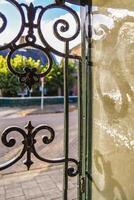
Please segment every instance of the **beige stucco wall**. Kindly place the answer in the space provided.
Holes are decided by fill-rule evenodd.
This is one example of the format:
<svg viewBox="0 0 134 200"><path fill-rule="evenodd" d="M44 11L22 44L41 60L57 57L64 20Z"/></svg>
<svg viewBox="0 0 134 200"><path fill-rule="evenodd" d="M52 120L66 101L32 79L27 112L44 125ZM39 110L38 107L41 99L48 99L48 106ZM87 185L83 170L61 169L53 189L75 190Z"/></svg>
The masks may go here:
<svg viewBox="0 0 134 200"><path fill-rule="evenodd" d="M93 145L92 149L93 153L93 170L92 174L94 182L93 183L93 200L112 200L116 199L123 200L134 200L134 156L134 66L134 13L131 12L127 14L125 9L120 11L125 15L120 15L119 10L113 10L112 13L105 8L99 7L98 11L93 13L93 18L97 20L93 20L92 56L93 66L93 140ZM119 5L115 1L111 1L111 5ZM101 5L102 1L93 1L95 2ZM105 2L103 6L109 5ZM130 7L129 1L126 1ZM122 1L119 1L121 6Z"/></svg>
<svg viewBox="0 0 134 200"><path fill-rule="evenodd" d="M134 1L132 0L87 0L87 1L89 5L98 6L108 7L119 8L130 9L134 9ZM83 1L81 0L82 1L78 0L66 0L66 1L71 3L74 4L81 4L79 3Z"/></svg>
<svg viewBox="0 0 134 200"><path fill-rule="evenodd" d="M134 7L134 1L132 0L91 0L93 1L89 0L89 4L92 4L94 6L98 6L109 7L118 8L133 9Z"/></svg>

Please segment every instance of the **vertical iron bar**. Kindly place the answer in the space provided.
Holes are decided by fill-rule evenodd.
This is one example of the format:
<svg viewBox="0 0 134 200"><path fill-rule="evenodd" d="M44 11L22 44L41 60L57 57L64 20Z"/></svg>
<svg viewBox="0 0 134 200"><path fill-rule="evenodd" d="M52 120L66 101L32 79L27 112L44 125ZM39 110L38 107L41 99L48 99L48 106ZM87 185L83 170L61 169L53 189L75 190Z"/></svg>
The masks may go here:
<svg viewBox="0 0 134 200"><path fill-rule="evenodd" d="M91 19L92 7L90 6L88 6L88 36L89 40L88 38L87 59L87 89L88 87L87 94L87 111L88 109L87 116L87 163L86 170L92 177L92 143L93 125L93 92L92 75L93 77L92 55L92 46L91 39L92 35L91 26ZM87 180L87 199L90 200L92 199L92 183L90 179L88 177Z"/></svg>
<svg viewBox="0 0 134 200"><path fill-rule="evenodd" d="M68 88L68 62L69 46L69 42L66 42L65 52L66 52L65 60L64 71L64 151L65 157L64 174L64 200L68 200L68 164L69 148L69 105Z"/></svg>
<svg viewBox="0 0 134 200"><path fill-rule="evenodd" d="M83 75L82 79L83 83L83 121L82 119L83 123L83 141L82 148L83 146L82 151L83 151L82 154L83 152L82 157L82 177L86 178L86 170L87 154L87 70L86 59L84 59L83 63L84 61ZM83 191L82 196L82 200L86 200L86 191L87 190ZM88 200L90 200L89 198Z"/></svg>
<svg viewBox="0 0 134 200"><path fill-rule="evenodd" d="M87 26L86 21L87 10L86 7L81 7L81 21L82 27L81 31L82 39L82 48L81 46L82 52L82 116L81 120L82 126L82 136L81 134L82 140L80 144L81 154L80 160L81 174L80 181L80 185L82 188L82 184L81 180L86 178L86 169L87 151L87 141L86 143L87 137L87 74L86 51L86 43L87 45L86 38L86 27L84 26ZM86 200L86 191L81 191L80 192L80 200ZM79 189L81 190L81 188Z"/></svg>
<svg viewBox="0 0 134 200"><path fill-rule="evenodd" d="M79 60L78 73L78 149L79 165L79 170L78 183L77 183L79 187L80 188L81 183L82 171L82 155L83 157L82 153L83 153L81 146L82 147L83 132L82 131L83 126L82 119L82 109L83 111L82 106L82 62L83 61ZM82 198L82 194L81 190L79 188L78 192L78 199L81 199Z"/></svg>

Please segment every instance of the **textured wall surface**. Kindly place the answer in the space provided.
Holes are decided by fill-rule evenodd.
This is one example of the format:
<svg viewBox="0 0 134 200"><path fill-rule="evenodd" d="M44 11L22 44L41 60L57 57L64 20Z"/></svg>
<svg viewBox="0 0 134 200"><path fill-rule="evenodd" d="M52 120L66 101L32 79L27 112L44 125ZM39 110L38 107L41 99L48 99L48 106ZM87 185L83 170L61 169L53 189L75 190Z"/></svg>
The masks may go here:
<svg viewBox="0 0 134 200"><path fill-rule="evenodd" d="M93 188L93 200L111 200L115 199L124 200L134 200L134 192L133 188L134 182L134 170L133 172L134 164L134 123L134 67L133 69L134 59L134 12L130 12L122 9L121 11L115 9L109 10L105 8L99 7L97 11L93 12L92 61L93 59L93 89L94 93L93 98L93 181L94 179ZM131 6L130 0L126 2Z"/></svg>

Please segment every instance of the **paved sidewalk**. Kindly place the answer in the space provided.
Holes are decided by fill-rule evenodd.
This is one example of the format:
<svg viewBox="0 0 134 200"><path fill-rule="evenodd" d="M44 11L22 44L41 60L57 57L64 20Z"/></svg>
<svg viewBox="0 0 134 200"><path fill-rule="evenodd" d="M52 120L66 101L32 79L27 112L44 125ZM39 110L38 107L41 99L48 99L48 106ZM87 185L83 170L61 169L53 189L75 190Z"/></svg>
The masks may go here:
<svg viewBox="0 0 134 200"><path fill-rule="evenodd" d="M63 171L62 167L55 167L57 168L52 168L48 171L44 171L43 169L36 170L32 170L27 172L22 172L4 175L1 175L0 180L0 200L63 200L62 194L63 186ZM69 178L69 193L68 200L76 200L77 192L77 190L76 177L72 178Z"/></svg>
<svg viewBox="0 0 134 200"><path fill-rule="evenodd" d="M40 107L41 106L35 106L19 107L0 107L0 118L6 119L10 118L14 118L27 116L32 115L46 114L55 113L63 113L64 111L64 105L62 104L55 104L53 105L44 105L44 109L42 111ZM77 105L75 104L70 104L69 107L69 111L71 112L75 110L77 110Z"/></svg>

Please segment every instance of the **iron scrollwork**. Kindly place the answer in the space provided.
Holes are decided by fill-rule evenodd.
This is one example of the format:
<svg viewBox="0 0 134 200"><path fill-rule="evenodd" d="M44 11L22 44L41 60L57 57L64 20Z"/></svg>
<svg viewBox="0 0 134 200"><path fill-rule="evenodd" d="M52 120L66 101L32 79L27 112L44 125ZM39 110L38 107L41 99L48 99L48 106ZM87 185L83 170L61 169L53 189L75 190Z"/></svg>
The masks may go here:
<svg viewBox="0 0 134 200"><path fill-rule="evenodd" d="M0 170L3 170L9 167L10 167L20 160L26 153L27 155L26 161L25 159L24 161L25 166L26 164L28 171L33 163L31 156L32 154L38 159L44 162L51 163L64 163L65 161L65 159L64 158L56 159L49 159L41 157L37 152L35 145L37 141L35 138L37 134L41 131L46 130L49 132L50 136L48 136L44 135L42 138L43 143L47 145L53 142L53 141L55 137L55 131L50 126L43 124L44 125L40 125L34 128L32 125L31 121L29 121L29 122L25 127L26 131L16 126L7 128L3 131L1 139L2 139L2 143L6 146L10 148L14 146L16 144L16 140L15 139L11 137L8 140L7 138L10 133L11 135L11 132L16 132L20 134L23 138L22 142L23 146L22 150L21 150L20 154L11 160L4 164L0 165ZM74 160L76 159L69 158L67 162L71 162L75 167L69 167L67 172L70 177L76 176L78 173L78 161ZM76 166L76 170L75 168Z"/></svg>
<svg viewBox="0 0 134 200"><path fill-rule="evenodd" d="M56 1L56 3L49 5L45 7L41 6L35 6L31 2L29 6L23 3L21 4L14 0L4 0L6 1L14 6L18 10L21 17L21 26L19 32L15 38L9 43L2 46L0 46L0 50L9 49L9 53L7 58L7 62L9 70L14 74L18 76L21 83L25 83L30 89L35 83L39 82L39 81L41 77L45 77L50 71L52 67L52 62L53 58L52 53L53 53L59 56L65 57L67 53L60 52L52 47L46 40L43 35L41 27L42 18L45 12L52 9L57 8L63 9L63 10L67 11L74 17L76 24L76 31L72 37L66 38L62 36L61 35L58 30L58 26L62 26L60 28L61 33L66 33L69 29L69 24L66 20L60 19L55 22L53 29L54 34L57 39L63 42L69 42L75 39L78 35L80 31L80 23L79 18L76 12L71 8L65 5L63 1ZM29 46L35 48L42 51L46 57L48 62L48 69L43 73L38 73L38 69L30 69L27 65L24 69L24 73L17 72L14 68L11 63L11 59L15 51ZM1 27L0 28L0 33L2 33L6 28L8 23L7 22L6 16L0 12L0 18L2 19L3 23ZM28 29L24 44L18 45L17 43L22 35L23 35L24 31L26 28ZM35 30L37 30L39 38L42 42L42 46L40 46L37 42L37 38L35 34ZM69 55L67 57L80 59L79 56ZM26 9L26 13L25 14L24 9Z"/></svg>
<svg viewBox="0 0 134 200"><path fill-rule="evenodd" d="M31 68L27 66L24 68L24 72L22 73L16 71L13 67L11 61L12 55L17 49L21 49L22 48L27 47L27 44L20 44L22 45L17 45L19 46L15 48L15 50L10 51L10 54L9 52L7 60L8 66L8 67L12 73L18 76L21 83L25 83L29 88L33 87L31 86L39 82L40 78L46 76L50 71L52 67L52 57L48 52L47 48L43 48L42 46L35 44L31 44L30 46L32 47L40 50L45 54L48 61L48 66L46 70L47 71L41 72L43 73L38 73L38 72L37 68Z"/></svg>
<svg viewBox="0 0 134 200"><path fill-rule="evenodd" d="M56 54L58 56L64 57L66 60L70 58L80 60L81 58L80 56L74 55L69 54L69 48L66 48L65 52L61 52L50 45L47 41L43 34L43 31L41 25L43 19L43 15L49 10L57 8L63 9L72 15L76 24L76 28L75 32L72 36L68 37L62 35L68 31L69 31L70 26L68 22L64 19L59 19L54 23L53 27L53 31L55 38L64 43L69 47L69 42L75 39L79 35L80 31L80 23L79 18L76 12L71 8L64 4L64 0L56 0L55 3L49 5L44 7L42 6L35 6L31 2L29 6L23 3L19 4L16 0L4 0L6 1L17 9L20 15L21 21L21 25L20 29L15 37L7 44L0 46L0 50L10 49L7 57L7 64L10 71L19 78L20 82L26 84L30 89L34 84L39 82L40 78L44 77L51 71L53 60L52 54ZM38 153L35 147L36 141L35 136L42 130L46 130L50 133L50 137L46 136L42 138L43 143L47 145L53 142L55 135L55 131L50 127L46 125L41 125L34 128L30 121L25 128L27 131L15 126L10 127L4 130L2 134L2 143L7 147L11 148L16 144L16 140L13 138L7 139L9 134L12 132L16 132L20 134L23 138L22 143L23 147L19 155L18 155L11 160L4 164L0 165L0 170L3 170L13 165L21 159L22 159L25 154L27 154L27 157L24 163L27 167L28 171L33 163L31 156L32 154L38 159L44 162L51 163L65 163L67 162L72 164L72 166L68 165L68 169L66 169L66 173L71 177L76 176L79 172L79 163L76 159L66 157L57 159L49 159L41 157ZM31 47L39 50L43 52L47 60L47 69L41 73L39 72L37 68L31 68L27 66L24 66L23 72L19 72L15 70L12 64L12 58L16 50L27 47ZM5 15L0 12L0 17L3 23L0 28L0 33L3 33L7 26L7 19ZM25 35L25 40L23 44L18 44L18 42L25 30L28 29L26 37ZM37 44L37 39L35 31L38 33L38 37L42 43L42 45Z"/></svg>
<svg viewBox="0 0 134 200"><path fill-rule="evenodd" d="M1 27L0 28L0 33L4 31L7 25L7 20L5 16L1 13L0 12L0 17L3 23Z"/></svg>

